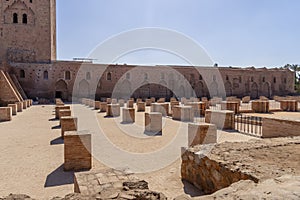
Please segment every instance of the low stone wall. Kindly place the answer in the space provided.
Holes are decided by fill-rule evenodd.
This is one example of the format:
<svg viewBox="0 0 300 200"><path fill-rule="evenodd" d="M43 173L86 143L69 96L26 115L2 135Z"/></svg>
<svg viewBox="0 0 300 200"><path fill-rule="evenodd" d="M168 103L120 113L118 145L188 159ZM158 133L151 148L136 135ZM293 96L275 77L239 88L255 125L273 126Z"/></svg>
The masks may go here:
<svg viewBox="0 0 300 200"><path fill-rule="evenodd" d="M0 107L0 122L9 121L13 120L12 119L12 108L10 107Z"/></svg>
<svg viewBox="0 0 300 200"><path fill-rule="evenodd" d="M286 111L297 112L298 110L298 102L295 100L281 100L280 103L281 110Z"/></svg>
<svg viewBox="0 0 300 200"><path fill-rule="evenodd" d="M91 135L89 132L85 132L67 131L69 132L65 132L64 143L64 170L67 171L78 171L85 170L93 168L92 167L91 143Z"/></svg>
<svg viewBox="0 0 300 200"><path fill-rule="evenodd" d="M270 112L269 105L269 101L265 100L258 100L256 101L252 101L252 110L256 113L268 113Z"/></svg>
<svg viewBox="0 0 300 200"><path fill-rule="evenodd" d="M239 108L240 104L236 101L222 101L221 104L221 110L229 110L234 111L235 114L239 113Z"/></svg>
<svg viewBox="0 0 300 200"><path fill-rule="evenodd" d="M300 136L300 120L293 120L283 119L267 118L263 118L262 125L262 138L284 137L296 136Z"/></svg>

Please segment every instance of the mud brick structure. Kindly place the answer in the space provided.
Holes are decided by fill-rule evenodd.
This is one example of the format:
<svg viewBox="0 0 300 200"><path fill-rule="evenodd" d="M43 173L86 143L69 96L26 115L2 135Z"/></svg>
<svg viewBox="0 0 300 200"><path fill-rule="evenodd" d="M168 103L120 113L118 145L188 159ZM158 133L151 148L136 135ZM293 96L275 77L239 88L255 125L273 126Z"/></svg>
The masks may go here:
<svg viewBox="0 0 300 200"><path fill-rule="evenodd" d="M175 106L173 109L172 118L173 120L177 120L185 122L193 122L194 120L194 114L193 110L191 106Z"/></svg>
<svg viewBox="0 0 300 200"><path fill-rule="evenodd" d="M119 98L118 103L120 106L120 107L124 107L125 103L125 100L124 99L120 99Z"/></svg>
<svg viewBox="0 0 300 200"><path fill-rule="evenodd" d="M146 106L151 106L152 102L152 100L150 99L146 99Z"/></svg>
<svg viewBox="0 0 300 200"><path fill-rule="evenodd" d="M269 101L267 100L255 100L257 101L252 101L252 110L256 113L269 113L270 111L269 105Z"/></svg>
<svg viewBox="0 0 300 200"><path fill-rule="evenodd" d="M242 98L242 103L249 103L251 101L251 97L250 96L246 96Z"/></svg>
<svg viewBox="0 0 300 200"><path fill-rule="evenodd" d="M249 96L253 99L258 99L260 95L269 98L275 95L282 96L294 93L294 85L295 79L294 72L287 69L271 68L259 68L249 67L245 68L233 67L226 67L178 66L174 65L162 66L143 66L143 70L136 70L141 66L131 65L123 65L107 63L95 64L91 62L71 61L60 61L56 59L56 0L25 1L19 0L2 0L0 4L0 15L2 19L0 23L1 36L0 41L0 105L5 107L9 104L35 98L44 99L60 99L64 101L71 101L73 97L80 99L87 98L97 100L106 99L109 104L115 90L114 98L120 99L137 98L145 99L151 97L153 104L157 98L160 103L175 96L177 98L186 97L195 102L197 98L206 97L218 97L235 96L240 97ZM193 91L185 88L186 82L193 87ZM92 94L90 88L94 88L93 82L97 90ZM158 84L149 83L148 80L155 80ZM142 87L133 89L137 83ZM213 99L212 104L218 103Z"/></svg>
<svg viewBox="0 0 300 200"><path fill-rule="evenodd" d="M18 111L17 104L7 104L9 105L7 106L12 108L12 115L17 115L17 109Z"/></svg>
<svg viewBox="0 0 300 200"><path fill-rule="evenodd" d="M163 115L164 117L168 115L169 111L169 103L152 103L151 106L151 112L158 112L162 113L162 117Z"/></svg>
<svg viewBox="0 0 300 200"><path fill-rule="evenodd" d="M266 138L285 137L289 137L300 136L300 120L280 119L272 118L268 118L264 117L262 121L262 138Z"/></svg>
<svg viewBox="0 0 300 200"><path fill-rule="evenodd" d="M235 114L239 113L239 104L238 102L230 101L222 101L221 104L221 110L229 110L234 111Z"/></svg>
<svg viewBox="0 0 300 200"><path fill-rule="evenodd" d="M101 103L100 101L95 101L95 107L94 105L95 110L100 110L100 109L101 105L100 107Z"/></svg>
<svg viewBox="0 0 300 200"><path fill-rule="evenodd" d="M108 106L107 102L101 102L100 105L100 112L106 112L107 110L107 104Z"/></svg>
<svg viewBox="0 0 300 200"><path fill-rule="evenodd" d="M92 137L90 133L88 132L67 131L66 133L65 131L64 142L64 170L67 171L78 171L87 170L92 168L92 146L91 148L92 141Z"/></svg>
<svg viewBox="0 0 300 200"><path fill-rule="evenodd" d="M205 121L206 123L215 124L218 129L229 130L233 130L234 128L234 113L233 111L223 110L206 110L205 119Z"/></svg>
<svg viewBox="0 0 300 200"><path fill-rule="evenodd" d="M62 110L69 110L72 108L69 106L56 106L55 109L55 119L60 119L59 116L59 111Z"/></svg>
<svg viewBox="0 0 300 200"><path fill-rule="evenodd" d="M206 115L205 114L206 107L204 102L189 102L184 105L186 106L191 106L193 110L194 114L194 116L198 117Z"/></svg>
<svg viewBox="0 0 300 200"><path fill-rule="evenodd" d="M127 103L127 108L133 108L134 104L134 100L128 100Z"/></svg>
<svg viewBox="0 0 300 200"><path fill-rule="evenodd" d="M298 102L295 100L280 100L280 106L283 111L288 111L297 112L298 110Z"/></svg>
<svg viewBox="0 0 300 200"><path fill-rule="evenodd" d="M112 99L111 98L107 98L106 101L109 105L110 104L112 103Z"/></svg>
<svg viewBox="0 0 300 200"><path fill-rule="evenodd" d="M22 101L23 106L23 110L27 109L27 102L26 101Z"/></svg>
<svg viewBox="0 0 300 200"><path fill-rule="evenodd" d="M137 111L140 112L145 112L145 103L143 102L138 102L137 105Z"/></svg>
<svg viewBox="0 0 300 200"><path fill-rule="evenodd" d="M118 104L108 104L107 107L106 116L109 117L116 117L120 116L120 105Z"/></svg>
<svg viewBox="0 0 300 200"><path fill-rule="evenodd" d="M122 108L122 122L125 123L134 123L135 121L135 109L133 108Z"/></svg>
<svg viewBox="0 0 300 200"><path fill-rule="evenodd" d="M59 119L63 118L61 117L66 117L71 116L71 110L67 109L63 110L59 110Z"/></svg>
<svg viewBox="0 0 300 200"><path fill-rule="evenodd" d="M23 103L21 102L16 102L17 108L17 112L23 112Z"/></svg>
<svg viewBox="0 0 300 200"><path fill-rule="evenodd" d="M145 113L145 132L152 133L154 133L156 135L162 135L162 113L156 112L151 112L149 113Z"/></svg>
<svg viewBox="0 0 300 200"><path fill-rule="evenodd" d="M188 144L189 146L193 146L201 144L206 144L217 143L217 130L216 125L212 124L204 123L192 123L188 124Z"/></svg>
<svg viewBox="0 0 300 200"><path fill-rule="evenodd" d="M61 136L64 140L64 135L66 131L77 131L78 125L78 118L73 117L69 116L70 117L61 117L60 121L61 127Z"/></svg>
<svg viewBox="0 0 300 200"><path fill-rule="evenodd" d="M10 107L0 107L0 122L7 121L11 121L12 119L12 108Z"/></svg>

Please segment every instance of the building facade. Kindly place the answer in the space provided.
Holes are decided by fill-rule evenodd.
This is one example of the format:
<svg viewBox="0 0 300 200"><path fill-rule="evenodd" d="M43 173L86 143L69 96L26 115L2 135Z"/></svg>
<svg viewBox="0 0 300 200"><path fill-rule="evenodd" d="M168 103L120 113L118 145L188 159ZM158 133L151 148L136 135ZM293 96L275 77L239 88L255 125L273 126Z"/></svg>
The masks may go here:
<svg viewBox="0 0 300 200"><path fill-rule="evenodd" d="M65 100L70 100L74 97L89 97L98 99L108 97L126 98L133 97L147 98L152 97L189 97L236 96L240 97L249 95L254 99L260 96L286 95L294 92L294 73L287 69L247 68L217 67L179 66L141 66L109 64L96 64L83 62L61 61L56 60L56 0L1 0L0 5L0 64L0 68L16 76L18 81L29 98L42 98L51 99L59 97Z"/></svg>

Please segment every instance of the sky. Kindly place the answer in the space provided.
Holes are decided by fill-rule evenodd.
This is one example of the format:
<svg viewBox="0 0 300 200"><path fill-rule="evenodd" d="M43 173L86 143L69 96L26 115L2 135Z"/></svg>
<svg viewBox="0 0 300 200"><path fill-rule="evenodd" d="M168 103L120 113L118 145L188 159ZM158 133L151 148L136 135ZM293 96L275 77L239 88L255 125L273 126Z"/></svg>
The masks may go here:
<svg viewBox="0 0 300 200"><path fill-rule="evenodd" d="M281 67L288 63L293 64L300 64L300 0L294 0L57 0L57 48L59 60L71 60L75 58L90 57L95 48L124 32L151 27L169 30L185 36L200 46L205 51L212 61L220 66L230 66ZM178 55L156 49L147 49L129 52L112 61L116 63L139 64L174 64L182 65L189 63ZM121 48L132 41L121 41L112 48ZM156 39L148 36L150 41ZM93 58L101 60L101 55L97 58ZM136 35L137 40L141 35ZM175 39L174 44L178 43Z"/></svg>

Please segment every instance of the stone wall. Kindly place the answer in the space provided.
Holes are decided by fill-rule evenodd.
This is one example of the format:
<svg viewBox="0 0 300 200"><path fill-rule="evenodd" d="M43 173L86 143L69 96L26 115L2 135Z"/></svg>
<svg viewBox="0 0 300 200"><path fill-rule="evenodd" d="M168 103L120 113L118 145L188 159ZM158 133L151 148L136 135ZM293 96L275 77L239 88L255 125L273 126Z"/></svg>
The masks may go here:
<svg viewBox="0 0 300 200"><path fill-rule="evenodd" d="M263 118L262 125L262 138L284 137L296 136L300 136L300 121L298 120L281 119L269 118Z"/></svg>
<svg viewBox="0 0 300 200"><path fill-rule="evenodd" d="M18 95L17 92L12 85L12 84L7 77L5 73L1 70L0 73L0 106L7 106L7 104L12 103L18 102L21 101L21 100Z"/></svg>

